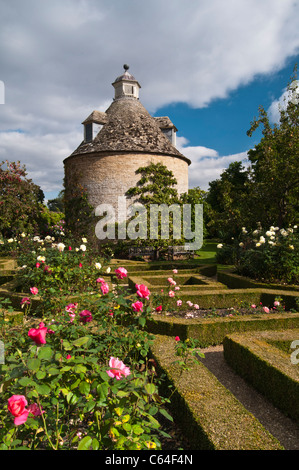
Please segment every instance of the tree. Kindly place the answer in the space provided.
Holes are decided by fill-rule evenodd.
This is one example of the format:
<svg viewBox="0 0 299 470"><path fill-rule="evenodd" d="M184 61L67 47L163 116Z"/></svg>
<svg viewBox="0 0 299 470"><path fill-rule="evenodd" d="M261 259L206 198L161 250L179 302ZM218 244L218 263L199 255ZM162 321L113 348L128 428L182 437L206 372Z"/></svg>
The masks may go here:
<svg viewBox="0 0 299 470"><path fill-rule="evenodd" d="M263 126L261 142L248 152L248 156L251 163L251 205L254 209L255 218L265 226L272 225L283 227L296 223L296 219L298 212L299 189L299 88L295 70L294 76L287 88L288 96L284 105L279 109L280 117L279 122L271 127L268 115L263 107L259 107L259 117L252 122L247 133L250 137L259 126Z"/></svg>
<svg viewBox="0 0 299 470"><path fill-rule="evenodd" d="M172 172L166 166L161 163L152 163L146 167L139 168L136 173L142 175L136 186L129 189L126 194L129 198L133 198L135 203L141 203L146 209L146 222L147 226L144 229L146 233L146 239L137 240L142 246L152 246L155 250L156 258L158 258L161 251L165 251L169 245L174 245L174 240L173 236L175 227L172 220L169 225L169 237L165 240L161 235L161 228L164 221L162 217L159 217L158 226L158 239L150 239L149 235L150 233L149 227L150 221L150 206L155 204L158 205L165 205L169 207L174 204L180 205L181 201L176 188L177 181ZM175 244L179 243L177 239Z"/></svg>
<svg viewBox="0 0 299 470"><path fill-rule="evenodd" d="M209 183L209 189L206 200L210 207L210 219L208 223L209 231L212 236L219 237L225 241L229 241L233 238L238 236L243 226L249 223L250 215L250 207L248 203L248 198L250 191L250 183L249 172L242 164L242 162L232 162L228 168L221 173L220 178Z"/></svg>
<svg viewBox="0 0 299 470"><path fill-rule="evenodd" d="M57 197L53 199L49 200L48 199L47 205L50 211L64 213L64 190L60 191Z"/></svg>
<svg viewBox="0 0 299 470"><path fill-rule="evenodd" d="M209 237L209 226L211 222L212 213L210 204L207 202L207 198L208 192L200 189L200 187L196 187L188 190L188 192L181 195L181 202L184 204L190 204L192 209L191 208L192 214L192 231L196 230L195 229L195 206L198 204L202 204L203 208L203 237L204 239Z"/></svg>
<svg viewBox="0 0 299 470"><path fill-rule="evenodd" d="M19 162L10 162L6 160L1 162L0 167L0 232L2 236L6 238L16 236L23 232L28 233L32 233L37 230L38 224L37 222L40 210L39 205L44 200L44 195L40 187L32 182L27 176L26 167ZM2 167L6 164L6 168Z"/></svg>

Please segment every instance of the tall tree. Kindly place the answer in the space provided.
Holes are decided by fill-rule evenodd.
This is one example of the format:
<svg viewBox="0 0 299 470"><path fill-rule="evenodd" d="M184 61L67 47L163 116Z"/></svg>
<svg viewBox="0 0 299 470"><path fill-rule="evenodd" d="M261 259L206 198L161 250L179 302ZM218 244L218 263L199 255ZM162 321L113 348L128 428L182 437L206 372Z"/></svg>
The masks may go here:
<svg viewBox="0 0 299 470"><path fill-rule="evenodd" d="M299 186L299 89L299 83L296 79L296 71L287 88L287 95L284 105L279 108L279 122L271 126L269 116L263 107L259 107L259 117L252 122L247 133L250 137L259 126L263 126L261 142L248 152L248 156L251 163L251 176L252 180L251 203L255 210L256 219L266 225L275 225L282 227L295 223L298 216Z"/></svg>
<svg viewBox="0 0 299 470"><path fill-rule="evenodd" d="M44 195L40 187L32 182L27 176L26 167L19 162L10 162L6 160L0 163L0 232L3 237L10 237L15 236L23 232L31 233L37 230L37 221L39 216L40 210L39 204L44 200Z"/></svg>
<svg viewBox="0 0 299 470"><path fill-rule="evenodd" d="M242 164L242 162L232 162L228 168L221 173L220 178L209 183L209 190L206 199L211 209L210 219L208 224L210 235L222 238L225 241L229 241L233 237L238 236L243 226L247 223L248 219L249 210L247 202L250 189L249 180L249 172Z"/></svg>

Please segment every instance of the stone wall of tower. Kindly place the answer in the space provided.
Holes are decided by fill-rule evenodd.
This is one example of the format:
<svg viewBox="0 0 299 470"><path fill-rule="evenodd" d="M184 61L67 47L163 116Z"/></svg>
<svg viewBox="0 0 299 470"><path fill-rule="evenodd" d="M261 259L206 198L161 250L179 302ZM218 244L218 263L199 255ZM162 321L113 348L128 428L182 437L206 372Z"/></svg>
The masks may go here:
<svg viewBox="0 0 299 470"><path fill-rule="evenodd" d="M188 163L183 159L173 156L125 152L115 155L108 153L97 153L72 156L65 160L65 175L66 183L70 188L72 183L79 182L87 190L89 201L94 208L101 204L108 204L113 205L117 215L118 196L123 196L129 188L134 187L139 180L141 176L135 172L140 167L147 166L151 163L155 164L159 162L165 165L173 174L177 181L177 188L179 195L188 191Z"/></svg>

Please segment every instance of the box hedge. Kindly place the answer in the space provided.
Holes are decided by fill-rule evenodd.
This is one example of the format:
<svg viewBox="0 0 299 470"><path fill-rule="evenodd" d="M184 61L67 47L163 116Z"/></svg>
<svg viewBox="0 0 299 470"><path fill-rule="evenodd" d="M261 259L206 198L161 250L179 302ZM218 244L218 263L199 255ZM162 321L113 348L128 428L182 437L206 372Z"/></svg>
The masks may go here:
<svg viewBox="0 0 299 470"><path fill-rule="evenodd" d="M280 450L284 448L261 424L216 378L202 363L192 364L189 370L182 370L174 363L176 359L173 338L157 335L152 348L152 354L158 365L158 369L164 372L165 376L163 393L169 395L169 385L173 388L170 401L171 410L176 420L184 431L193 449L202 450Z"/></svg>
<svg viewBox="0 0 299 470"><path fill-rule="evenodd" d="M235 333L224 338L223 346L225 359L234 370L266 397L278 408L297 422L299 424L299 364L292 363L291 359L291 355L282 348L275 345L275 341L289 342L289 346L295 340L299 340L299 327L281 331L263 331L239 334Z"/></svg>

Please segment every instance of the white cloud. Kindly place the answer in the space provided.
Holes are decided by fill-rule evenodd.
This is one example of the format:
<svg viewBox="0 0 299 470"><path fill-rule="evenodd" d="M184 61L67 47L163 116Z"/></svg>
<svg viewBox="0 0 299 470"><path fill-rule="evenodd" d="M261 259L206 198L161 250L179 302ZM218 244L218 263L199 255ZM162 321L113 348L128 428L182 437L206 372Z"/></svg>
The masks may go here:
<svg viewBox="0 0 299 470"><path fill-rule="evenodd" d="M76 132L72 132L65 134L55 134L33 135L14 131L12 132L0 132L0 139L1 143L0 152L0 160L16 161L20 160L21 164L25 164L28 175L35 183L41 186L44 192L59 192L62 188L62 183L64 175L63 164L63 160L72 153L81 141L82 137L81 133Z"/></svg>
<svg viewBox="0 0 299 470"><path fill-rule="evenodd" d="M298 80L294 80L291 84L290 89L285 89L282 94L278 99L273 101L267 112L269 118L272 123L279 123L280 117L280 111L285 110L289 101L291 101L297 105L299 102L299 84Z"/></svg>
<svg viewBox="0 0 299 470"><path fill-rule="evenodd" d="M243 152L224 156L220 156L217 150L201 146L188 146L188 140L184 137L177 137L177 148L182 154L191 160L191 163L189 167L189 188L199 187L203 190L207 190L209 187L209 182L218 179L223 171L228 168L229 164L236 161L241 161L245 167L248 166L247 152Z"/></svg>
<svg viewBox="0 0 299 470"><path fill-rule="evenodd" d="M5 105L0 105L0 157L23 161L45 191L62 185L62 162L81 142L81 122L95 109L106 110L113 97L112 81L122 73L122 64L126 62L141 85L141 101L152 114L159 108L172 102L183 102L192 107L205 107L214 99L227 97L230 91L251 81L260 74L267 74L282 67L287 58L298 52L299 42L298 16L299 4L291 0L225 0L162 0L149 0L145 3L138 0L114 0L110 2L103 0L71 0L44 2L37 0L0 0L0 78L5 86ZM206 173L201 180L216 172L217 151L190 146L188 151L194 159L205 156ZM23 130L16 133L7 131ZM215 165L214 170L208 163Z"/></svg>

